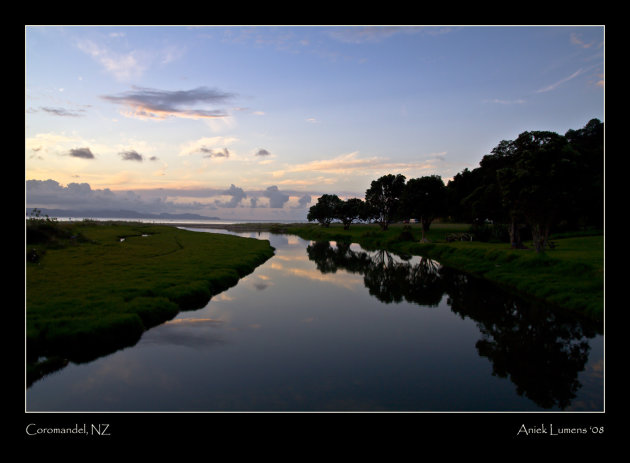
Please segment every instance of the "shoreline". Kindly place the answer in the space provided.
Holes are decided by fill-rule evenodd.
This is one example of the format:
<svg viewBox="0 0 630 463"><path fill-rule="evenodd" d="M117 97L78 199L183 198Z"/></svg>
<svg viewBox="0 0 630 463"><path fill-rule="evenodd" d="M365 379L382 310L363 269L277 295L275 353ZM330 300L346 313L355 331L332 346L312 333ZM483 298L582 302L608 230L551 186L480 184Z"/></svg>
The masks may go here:
<svg viewBox="0 0 630 463"><path fill-rule="evenodd" d="M27 261L26 282L27 316L26 322L27 368L27 385L65 365L67 361L83 363L135 344L146 330L176 316L179 312L201 308L215 295L231 287L275 254L268 241L220 234L199 233L156 224L103 222L98 224L78 223L72 227L73 236L66 245L56 240L49 249L46 242L34 242L27 245L43 250L36 261Z"/></svg>
<svg viewBox="0 0 630 463"><path fill-rule="evenodd" d="M213 223L185 223L179 222L177 223L154 223L157 225L164 225L177 227L190 228L221 229L238 232L241 231L266 231L274 233L286 233L288 228L296 226L303 226L306 224L300 223L279 223L275 222L253 223L211 224Z"/></svg>

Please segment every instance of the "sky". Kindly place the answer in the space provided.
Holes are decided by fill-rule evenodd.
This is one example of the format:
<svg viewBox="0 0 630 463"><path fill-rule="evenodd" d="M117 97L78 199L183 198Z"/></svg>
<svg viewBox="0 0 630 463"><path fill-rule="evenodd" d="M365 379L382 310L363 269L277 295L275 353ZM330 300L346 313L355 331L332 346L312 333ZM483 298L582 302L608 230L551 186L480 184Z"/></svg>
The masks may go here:
<svg viewBox="0 0 630 463"><path fill-rule="evenodd" d="M502 140L513 140L523 131L548 130L561 134L584 127L593 117L604 121L604 26L381 26L25 26L25 186L27 207L74 209L122 209L156 213L192 213L225 219L302 220L321 194L363 198L372 181L386 174L403 174L407 179L439 174L445 182L466 168L471 169Z"/></svg>

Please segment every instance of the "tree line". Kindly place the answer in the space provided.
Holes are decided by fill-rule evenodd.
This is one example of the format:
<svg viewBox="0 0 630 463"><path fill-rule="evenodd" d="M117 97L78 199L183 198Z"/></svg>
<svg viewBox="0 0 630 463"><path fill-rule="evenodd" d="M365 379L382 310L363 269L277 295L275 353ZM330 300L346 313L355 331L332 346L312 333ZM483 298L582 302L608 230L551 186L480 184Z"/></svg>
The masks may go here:
<svg viewBox="0 0 630 463"><path fill-rule="evenodd" d="M432 175L407 180L403 174L389 174L372 181L363 199L353 198L344 201L334 194L323 194L309 210L307 217L308 221L316 221L327 228L332 221L340 221L347 230L353 222L378 223L384 231L392 223L402 220L417 219L421 224L423 242L433 220L438 218L458 222L470 223L480 231L488 224L493 224L491 234L503 229L512 247L521 249L524 233L530 236L537 253L550 246L549 237L552 229L572 230L589 227L602 228L604 212L604 124L597 119L592 119L581 129L567 131L564 136L548 131L525 131L514 140L503 140L488 154L484 156L476 169L464 169L445 185L440 175Z"/></svg>

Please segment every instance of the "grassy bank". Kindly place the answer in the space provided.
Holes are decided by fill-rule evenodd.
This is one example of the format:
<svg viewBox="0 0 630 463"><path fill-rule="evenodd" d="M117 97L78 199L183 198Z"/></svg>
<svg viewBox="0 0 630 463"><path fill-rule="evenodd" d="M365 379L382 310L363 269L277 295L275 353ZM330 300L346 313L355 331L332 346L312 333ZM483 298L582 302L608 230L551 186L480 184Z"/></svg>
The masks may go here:
<svg viewBox="0 0 630 463"><path fill-rule="evenodd" d="M169 226L127 223L102 223L94 222L47 224L42 221L39 225L45 230L27 236L26 301L27 352L35 372L47 367L33 362L42 355L50 359L67 358L76 361L88 360L136 342L144 330L172 318L181 310L203 307L212 296L228 288L274 254L268 241L244 238L222 234L198 233Z"/></svg>
<svg viewBox="0 0 630 463"><path fill-rule="evenodd" d="M552 304L576 311L598 321L603 320L604 289L603 278L603 235L551 237L556 247L538 255L533 249L511 249L509 244L472 241L459 241L447 242L447 237L467 232L470 226L463 224L433 224L428 235L429 243L420 243L421 232L418 224L407 227L392 225L389 230L383 231L376 225L353 225L346 231L341 225L333 224L327 229L316 225L302 225L294 224L283 228L284 232L298 235L305 239L345 241L357 242L367 249L384 249L405 254L420 255L434 259L447 266L485 278L524 295L542 300Z"/></svg>

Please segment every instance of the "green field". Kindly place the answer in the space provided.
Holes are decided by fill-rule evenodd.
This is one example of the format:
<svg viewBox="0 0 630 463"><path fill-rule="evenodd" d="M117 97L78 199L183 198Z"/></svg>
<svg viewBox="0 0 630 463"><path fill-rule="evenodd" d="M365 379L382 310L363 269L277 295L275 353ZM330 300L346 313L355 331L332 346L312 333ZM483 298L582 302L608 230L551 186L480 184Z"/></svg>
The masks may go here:
<svg viewBox="0 0 630 463"><path fill-rule="evenodd" d="M467 232L471 227L466 224L435 223L431 227L428 237L429 243L419 243L421 235L420 225L404 226L400 224L393 225L384 232L377 225L355 224L345 231L340 224L333 224L328 228L312 225L294 225L283 227L282 231L313 240L331 240L356 242L368 249L385 249L395 252L430 257L444 265L488 279L518 293L578 312L598 321L603 320L604 306L604 238L602 234L551 237L557 247L537 254L529 243L524 243L529 249L511 249L509 244L496 242L464 241L447 242L447 237Z"/></svg>
<svg viewBox="0 0 630 463"><path fill-rule="evenodd" d="M273 255L273 250L268 241L218 234L192 232L169 226L126 223L54 223L41 220L33 223L46 232L27 234L26 297L27 354L32 363L41 357L62 357L77 361L87 360L137 342L143 331L172 318L181 310L203 307L213 295L225 290Z"/></svg>

